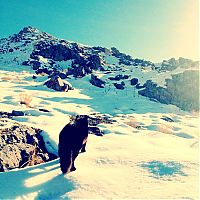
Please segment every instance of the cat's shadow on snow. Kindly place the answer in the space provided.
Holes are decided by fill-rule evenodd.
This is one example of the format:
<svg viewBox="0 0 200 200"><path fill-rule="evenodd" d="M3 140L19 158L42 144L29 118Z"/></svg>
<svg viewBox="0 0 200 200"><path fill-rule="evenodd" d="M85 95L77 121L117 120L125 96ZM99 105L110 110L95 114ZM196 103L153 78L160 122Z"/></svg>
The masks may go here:
<svg viewBox="0 0 200 200"><path fill-rule="evenodd" d="M1 175L0 186L1 190L0 195L0 199L7 199L24 198L30 197L29 199L33 198L38 200L41 199L57 199L63 196L68 200L67 193L75 189L75 183L68 179L67 176L63 176L60 171L59 160L57 159L47 163L26 168L18 170L8 171L10 172L3 172Z"/></svg>

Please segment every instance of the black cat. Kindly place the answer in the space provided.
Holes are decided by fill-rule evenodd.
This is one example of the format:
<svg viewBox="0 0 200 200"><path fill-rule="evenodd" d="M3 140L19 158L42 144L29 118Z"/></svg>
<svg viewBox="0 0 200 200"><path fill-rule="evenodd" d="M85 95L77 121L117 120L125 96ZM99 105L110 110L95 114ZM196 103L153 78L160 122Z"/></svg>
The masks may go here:
<svg viewBox="0 0 200 200"><path fill-rule="evenodd" d="M59 138L59 151L58 151L60 159L60 164L61 170L63 174L71 172L76 170L75 165L74 167L74 162L79 153L79 152L83 152L87 151L85 149L87 141L88 135L88 116L86 115L77 115L76 118L66 125L60 133Z"/></svg>

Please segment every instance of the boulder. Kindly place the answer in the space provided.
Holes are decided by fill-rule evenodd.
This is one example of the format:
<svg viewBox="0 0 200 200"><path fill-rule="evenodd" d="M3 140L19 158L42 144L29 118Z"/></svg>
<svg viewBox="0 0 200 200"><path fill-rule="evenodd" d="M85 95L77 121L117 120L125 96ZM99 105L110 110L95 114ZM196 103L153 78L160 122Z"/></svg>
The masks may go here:
<svg viewBox="0 0 200 200"><path fill-rule="evenodd" d="M124 79L128 79L130 77L128 75L124 75L118 74L120 75L116 75L115 77L109 77L108 79L113 80L120 81L118 80Z"/></svg>
<svg viewBox="0 0 200 200"><path fill-rule="evenodd" d="M121 84L117 83L112 84L118 89L123 90L125 87L124 88L125 84L124 82L121 82Z"/></svg>
<svg viewBox="0 0 200 200"><path fill-rule="evenodd" d="M103 131L102 131L97 127L90 127L88 128L89 134L93 134L97 136L103 136L104 135Z"/></svg>
<svg viewBox="0 0 200 200"><path fill-rule="evenodd" d="M136 78L134 78L130 80L130 84L134 86L135 85L138 83L138 79Z"/></svg>
<svg viewBox="0 0 200 200"><path fill-rule="evenodd" d="M73 69L71 71L74 77L79 78L80 78L84 76L85 76L86 73L85 72L84 66L80 66L79 64L73 64ZM68 71L67 76L69 73Z"/></svg>
<svg viewBox="0 0 200 200"><path fill-rule="evenodd" d="M47 151L43 138L41 135L42 130L22 125L20 124L15 122L11 122L6 120L0 120L1 127L0 130L0 171L2 172L10 170L16 168L21 168L27 166L29 166L46 162L54 159L58 157L57 156Z"/></svg>
<svg viewBox="0 0 200 200"><path fill-rule="evenodd" d="M41 66L41 62L36 60L31 60L33 61L30 61L31 66L32 64L33 70L36 70L40 68Z"/></svg>
<svg viewBox="0 0 200 200"><path fill-rule="evenodd" d="M69 90L73 90L73 89L72 85L68 82L67 81L63 81L58 75L55 75L51 77L50 80L46 81L44 84L49 88L53 89L57 91L61 91L66 92Z"/></svg>
<svg viewBox="0 0 200 200"><path fill-rule="evenodd" d="M89 63L88 64L91 68L92 69L96 70L100 68L101 66L101 57L100 59L99 55L91 55L88 59Z"/></svg>
<svg viewBox="0 0 200 200"><path fill-rule="evenodd" d="M13 110L11 114L13 116L24 116L26 114L22 111L19 111Z"/></svg>
<svg viewBox="0 0 200 200"><path fill-rule="evenodd" d="M174 120L169 117L165 116L162 116L161 119L168 122L174 122Z"/></svg>
<svg viewBox="0 0 200 200"><path fill-rule="evenodd" d="M90 84L91 82L91 84L100 88L104 88L105 83L106 82L100 79L95 75L91 74Z"/></svg>

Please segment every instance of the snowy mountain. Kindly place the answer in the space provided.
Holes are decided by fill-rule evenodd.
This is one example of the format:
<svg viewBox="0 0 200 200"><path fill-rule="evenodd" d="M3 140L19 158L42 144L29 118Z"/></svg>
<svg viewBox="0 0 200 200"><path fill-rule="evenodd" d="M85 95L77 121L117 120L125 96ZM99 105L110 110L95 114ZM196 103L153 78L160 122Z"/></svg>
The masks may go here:
<svg viewBox="0 0 200 200"><path fill-rule="evenodd" d="M199 110L199 91L198 87L199 71L198 69L199 63L188 59L180 58L176 61L174 57L167 61L165 60L160 64L155 64L149 61L132 57L121 52L113 47L109 49L101 47L91 47L72 42L62 39L58 39L48 34L30 26L24 28L20 32L9 37L0 40L0 61L7 69L9 65L17 65L19 70L21 70L21 65L28 66L23 69L33 69L38 74L44 73L50 75L57 73L62 78L66 78L70 75L77 77L83 77L88 74L95 73L98 71L105 72L119 71L119 73L126 72L127 79L131 80L131 77L138 79L140 79L136 86L137 89L145 88L140 94L156 100L162 103L173 104L178 106L184 110ZM173 82L177 82L186 89L180 91L179 86L174 88L173 86L178 84L171 84L169 89L169 81L165 79L173 79ZM113 83L116 88L120 89L124 89L124 87L118 83ZM190 91L191 87L194 91L195 96L191 96L187 91ZM137 68L139 68L139 76L142 74L142 77L135 76L135 71L138 71ZM150 93L148 82L153 81L153 88L150 84ZM111 80L120 81L119 77L116 79L112 79L112 77L107 77ZM147 81L143 87L140 85L143 81ZM144 73L140 71L144 71L148 75L144 78L143 77ZM171 76L174 74L184 73L183 75ZM93 79L91 83L97 82ZM110 84L108 81L103 82ZM161 78L155 76L162 76ZM191 78L193 82L190 81Z"/></svg>
<svg viewBox="0 0 200 200"><path fill-rule="evenodd" d="M119 52L116 48L111 48L111 50L101 47L91 47L72 42L62 39L58 39L44 32L42 32L35 28L31 27L26 27L18 33L11 36L7 38L1 39L0 44L0 54L3 55L8 55L9 62L12 60L18 64L27 65L31 65L34 70L47 69L49 74L53 70L65 70L72 67L75 72L75 68L81 68L76 76L82 76L86 73L91 73L92 69L96 70L98 69L105 70L109 62L106 60L110 58L108 57L115 58L120 66L120 64L133 65L154 66L154 64L149 61L146 61L138 59L134 59L130 56ZM4 56L3 56L0 58L4 60Z"/></svg>
<svg viewBox="0 0 200 200"><path fill-rule="evenodd" d="M198 83L199 77L198 63L190 60L181 58L177 60L173 59L157 64L142 59L134 58L121 52L115 48L91 47L62 39L58 39L33 27L26 27L17 34L0 40L0 86L1 90L0 103L0 199L111 199L116 198L125 199L170 199L174 198L183 199L198 199L199 165L198 161L199 149L199 118L198 114L199 106L199 87ZM64 176L61 173L57 157L59 133L72 117L79 114L89 115L90 134L88 140L86 153L80 154L75 162L77 170Z"/></svg>

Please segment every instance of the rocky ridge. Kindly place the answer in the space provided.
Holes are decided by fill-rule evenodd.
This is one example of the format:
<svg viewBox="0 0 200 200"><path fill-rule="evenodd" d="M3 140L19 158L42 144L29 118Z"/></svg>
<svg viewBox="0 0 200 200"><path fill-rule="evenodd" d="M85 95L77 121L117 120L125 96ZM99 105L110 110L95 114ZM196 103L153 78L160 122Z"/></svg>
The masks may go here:
<svg viewBox="0 0 200 200"><path fill-rule="evenodd" d="M187 69L198 69L199 67L199 62L197 61L192 61L192 60L180 57L176 60L175 58L172 58L168 60L163 60L160 66L155 67L155 69L159 71L160 72L170 71L174 70L178 68Z"/></svg>
<svg viewBox="0 0 200 200"><path fill-rule="evenodd" d="M63 39L58 39L44 32L42 32L35 28L29 26L24 28L18 33L6 38L0 39L0 62L3 58L3 55L9 54L12 58L12 62L13 61L20 65L31 66L33 70L40 73L43 71L48 74L51 74L56 71L63 71L67 75L73 75L76 77L82 77L88 74L92 73L93 70L105 70L104 66L108 65L107 64L105 58L106 55L113 56L119 60L119 64L123 64L129 66L155 66L152 62L143 60L141 59L133 58L129 55L120 52L115 48L108 49L103 47L92 47L81 45L77 43L68 41ZM69 66L64 66L60 63L64 61L69 61ZM20 59L17 53L21 54Z"/></svg>

